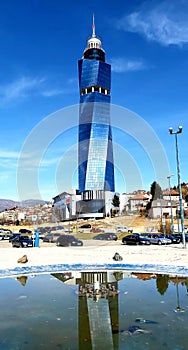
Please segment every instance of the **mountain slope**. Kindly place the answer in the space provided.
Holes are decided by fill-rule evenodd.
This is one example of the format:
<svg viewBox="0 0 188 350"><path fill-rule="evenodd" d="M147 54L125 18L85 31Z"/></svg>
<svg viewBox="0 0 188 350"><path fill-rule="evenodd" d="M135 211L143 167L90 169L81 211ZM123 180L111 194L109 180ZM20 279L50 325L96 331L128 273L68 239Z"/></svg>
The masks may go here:
<svg viewBox="0 0 188 350"><path fill-rule="evenodd" d="M5 210L16 206L21 208L28 207L33 207L33 206L42 204L43 205L47 203L48 203L48 201L32 199L30 199L22 201L16 201L9 199L0 199L0 212L1 212Z"/></svg>

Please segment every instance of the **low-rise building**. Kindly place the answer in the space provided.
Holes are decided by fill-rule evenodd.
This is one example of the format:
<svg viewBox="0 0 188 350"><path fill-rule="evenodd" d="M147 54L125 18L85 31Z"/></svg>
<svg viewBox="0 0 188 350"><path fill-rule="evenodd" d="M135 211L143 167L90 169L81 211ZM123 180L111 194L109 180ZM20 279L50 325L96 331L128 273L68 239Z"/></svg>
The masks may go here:
<svg viewBox="0 0 188 350"><path fill-rule="evenodd" d="M177 202L173 201L171 207L171 202L167 200L163 199L157 199L152 201L151 209L149 211L149 216L154 219L156 218L160 218L159 219L164 217L169 218L171 217L171 209L172 211L172 216L175 217L176 217L177 206Z"/></svg>
<svg viewBox="0 0 188 350"><path fill-rule="evenodd" d="M61 221L74 219L77 218L76 206L76 202L80 200L81 196L77 194L76 190L72 190L68 192L66 192L66 191L59 194L54 197L53 196L52 213L52 221L55 222Z"/></svg>
<svg viewBox="0 0 188 350"><path fill-rule="evenodd" d="M171 198L172 201L179 201L179 192L172 189L171 190L167 190L163 191L163 198L164 200L168 200L168 202Z"/></svg>
<svg viewBox="0 0 188 350"><path fill-rule="evenodd" d="M146 207L147 204L150 198L150 195L146 194L137 194L132 196L131 196L128 201L129 203L129 210L132 211L138 211L143 208Z"/></svg>
<svg viewBox="0 0 188 350"><path fill-rule="evenodd" d="M132 194L123 193L121 194L120 195L120 212L121 214L126 213L129 209L129 200L132 196Z"/></svg>

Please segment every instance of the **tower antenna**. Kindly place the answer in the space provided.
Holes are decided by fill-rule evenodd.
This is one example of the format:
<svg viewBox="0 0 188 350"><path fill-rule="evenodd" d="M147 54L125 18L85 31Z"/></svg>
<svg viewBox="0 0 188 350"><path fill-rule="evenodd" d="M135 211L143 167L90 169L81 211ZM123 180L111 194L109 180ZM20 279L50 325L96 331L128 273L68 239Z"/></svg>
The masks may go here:
<svg viewBox="0 0 188 350"><path fill-rule="evenodd" d="M92 29L92 37L96 37L95 30L95 25L94 14L93 12L93 16Z"/></svg>

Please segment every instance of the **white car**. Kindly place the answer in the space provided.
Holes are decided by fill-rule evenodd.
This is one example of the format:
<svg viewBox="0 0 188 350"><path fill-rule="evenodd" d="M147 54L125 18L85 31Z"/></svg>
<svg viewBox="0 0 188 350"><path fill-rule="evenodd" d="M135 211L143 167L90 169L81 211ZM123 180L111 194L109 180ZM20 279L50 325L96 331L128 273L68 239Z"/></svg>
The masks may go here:
<svg viewBox="0 0 188 350"><path fill-rule="evenodd" d="M120 226L116 227L116 232L124 233L122 232L128 232L132 233L133 231L133 229L129 228L126 226Z"/></svg>

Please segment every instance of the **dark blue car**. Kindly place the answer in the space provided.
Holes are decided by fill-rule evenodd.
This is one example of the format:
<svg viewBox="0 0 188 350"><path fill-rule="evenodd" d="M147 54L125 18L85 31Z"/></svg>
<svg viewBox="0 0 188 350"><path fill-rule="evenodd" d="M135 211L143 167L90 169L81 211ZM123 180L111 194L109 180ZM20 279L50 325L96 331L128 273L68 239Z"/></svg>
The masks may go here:
<svg viewBox="0 0 188 350"><path fill-rule="evenodd" d="M180 239L181 242L183 242L183 238L182 233L178 234L175 234L174 236ZM185 233L185 242L188 242L188 234Z"/></svg>
<svg viewBox="0 0 188 350"><path fill-rule="evenodd" d="M139 234L135 234L137 233L130 235L128 235L122 238L122 242L123 244L138 245L150 245L151 243L149 239Z"/></svg>
<svg viewBox="0 0 188 350"><path fill-rule="evenodd" d="M24 248L29 247L33 247L33 240L27 236L23 236L22 235L18 236L13 239L12 240L12 247L17 247L17 248L21 247Z"/></svg>
<svg viewBox="0 0 188 350"><path fill-rule="evenodd" d="M106 233L102 233L97 235L92 238L95 240L114 240L116 241L118 237L117 236L117 235L113 233L108 232Z"/></svg>

